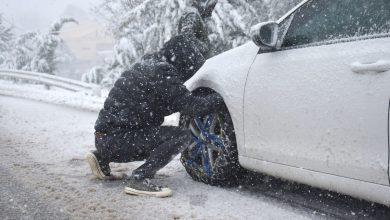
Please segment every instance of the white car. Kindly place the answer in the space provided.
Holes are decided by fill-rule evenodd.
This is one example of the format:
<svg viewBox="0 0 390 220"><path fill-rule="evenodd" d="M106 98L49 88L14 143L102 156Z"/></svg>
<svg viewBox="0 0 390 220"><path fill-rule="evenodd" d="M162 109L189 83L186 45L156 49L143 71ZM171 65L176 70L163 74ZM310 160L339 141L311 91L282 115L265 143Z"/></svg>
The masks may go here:
<svg viewBox="0 0 390 220"><path fill-rule="evenodd" d="M182 154L181 160L187 171L193 178L211 184L234 184L243 168L302 183L350 195L390 206L389 149L390 54L390 0L308 0L301 3L278 21L262 23L253 27L253 41L242 46L209 59L193 78L186 82L186 86L197 95L217 93L225 100L226 110L200 118L191 118L184 121L191 129L194 135L193 142Z"/></svg>

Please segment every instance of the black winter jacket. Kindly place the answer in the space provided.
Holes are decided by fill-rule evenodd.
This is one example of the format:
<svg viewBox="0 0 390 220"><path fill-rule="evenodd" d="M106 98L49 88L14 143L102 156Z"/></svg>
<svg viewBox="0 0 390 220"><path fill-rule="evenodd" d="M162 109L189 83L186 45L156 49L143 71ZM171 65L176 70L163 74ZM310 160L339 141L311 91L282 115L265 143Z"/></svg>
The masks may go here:
<svg viewBox="0 0 390 220"><path fill-rule="evenodd" d="M177 112L193 116L206 114L222 103L222 99L216 95L210 95L204 98L193 96L189 90L182 84L188 79L202 66L205 61L203 55L199 49L198 41L188 36L180 35L166 43L163 49L159 52L155 54L145 56L140 62L135 64L129 70L124 72L111 90L104 104L104 108L100 111L94 130L107 133L114 133L134 129L139 129L151 126L158 126L162 124L164 120L164 116Z"/></svg>

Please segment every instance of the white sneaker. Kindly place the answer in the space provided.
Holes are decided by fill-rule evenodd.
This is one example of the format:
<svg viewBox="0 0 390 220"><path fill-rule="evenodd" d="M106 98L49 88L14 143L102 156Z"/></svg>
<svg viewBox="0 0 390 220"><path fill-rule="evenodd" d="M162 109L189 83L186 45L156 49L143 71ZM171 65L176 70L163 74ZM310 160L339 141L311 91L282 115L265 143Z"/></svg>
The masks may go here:
<svg viewBox="0 0 390 220"><path fill-rule="evenodd" d="M109 165L107 165L108 167L108 171L107 173L107 168L104 173L95 154L93 153L95 152L88 152L86 156L86 159L89 165L94 176L95 176L99 179L103 180L107 180L111 178L110 177Z"/></svg>
<svg viewBox="0 0 390 220"><path fill-rule="evenodd" d="M134 179L130 179L129 184L129 185L125 187L125 193L127 194L141 196L152 196L160 198L169 197L173 195L173 191L171 189L164 187L157 186L149 182L151 181L147 179L138 179L140 180Z"/></svg>

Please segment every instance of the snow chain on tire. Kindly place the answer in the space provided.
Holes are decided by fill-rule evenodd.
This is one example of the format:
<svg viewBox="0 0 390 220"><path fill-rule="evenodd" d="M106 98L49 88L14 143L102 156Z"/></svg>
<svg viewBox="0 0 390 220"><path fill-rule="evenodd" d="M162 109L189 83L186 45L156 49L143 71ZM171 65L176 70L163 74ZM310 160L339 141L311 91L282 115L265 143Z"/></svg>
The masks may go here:
<svg viewBox="0 0 390 220"><path fill-rule="evenodd" d="M242 172L242 169L238 162L238 154L236 144L236 140L232 122L226 107L225 107L219 111L204 117L190 118L182 115L180 125L189 128L200 121L205 120L207 125L207 117L213 117L214 121L214 127L217 132L204 133L200 132L201 135L194 134L194 129L192 132L194 139L191 146L187 147L181 154L181 161L187 172L194 180L203 182L210 185L227 186L232 186L237 185ZM196 153L199 152L203 152L204 148L209 149L208 145L218 149L218 152L211 152L212 164L209 162L209 167L202 163L202 153ZM218 147L212 145L217 142ZM203 145L203 148L198 146ZM202 138L202 141L198 140Z"/></svg>

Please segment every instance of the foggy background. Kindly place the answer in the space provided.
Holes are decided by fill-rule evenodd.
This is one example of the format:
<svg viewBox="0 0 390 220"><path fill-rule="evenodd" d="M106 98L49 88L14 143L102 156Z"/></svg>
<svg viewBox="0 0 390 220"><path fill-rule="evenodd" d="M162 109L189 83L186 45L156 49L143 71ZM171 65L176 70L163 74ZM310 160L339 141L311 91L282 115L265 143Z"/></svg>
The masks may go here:
<svg viewBox="0 0 390 220"><path fill-rule="evenodd" d="M64 39L60 49L70 56L67 61L57 64L57 75L80 80L82 74L86 72L95 65L103 62L106 57L110 56L114 41L106 27L103 19L99 19L97 15L92 10L93 6L99 5L99 0L28 0L1 0L0 11L5 22L13 26L14 33L18 35L28 32L46 32L54 22L63 17L76 19L80 24L75 24L71 23L64 25L60 35Z"/></svg>
<svg viewBox="0 0 390 220"><path fill-rule="evenodd" d="M62 15L70 8L74 7L78 8L82 10L89 16L95 16L89 10L94 2L96 4L98 1L94 0L1 0L0 11L3 15L6 20L14 25L16 33L22 33L28 31L44 30L48 28L53 21L57 19Z"/></svg>

